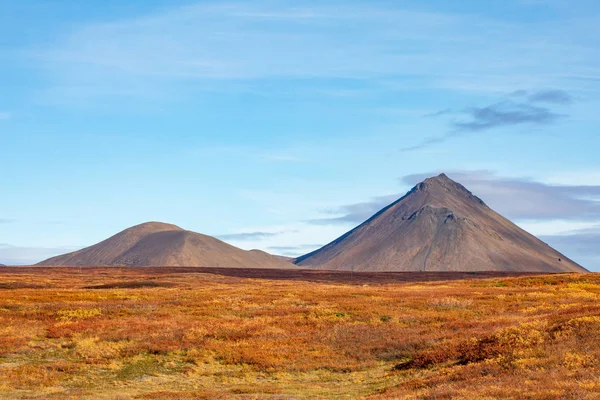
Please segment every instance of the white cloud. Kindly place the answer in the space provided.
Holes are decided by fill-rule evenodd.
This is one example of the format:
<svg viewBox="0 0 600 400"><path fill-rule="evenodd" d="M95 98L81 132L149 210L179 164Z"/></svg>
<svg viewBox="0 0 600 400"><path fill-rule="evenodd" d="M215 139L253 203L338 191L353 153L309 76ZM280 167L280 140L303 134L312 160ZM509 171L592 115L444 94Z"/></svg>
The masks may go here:
<svg viewBox="0 0 600 400"><path fill-rule="evenodd" d="M275 76L350 76L383 72L396 74L399 60L391 52L386 56L386 47L400 40L441 40L444 36L437 36L436 32L459 26L459 18L437 14L402 10L380 10L370 7L347 7L333 8L325 5L303 10L286 7L261 6L256 5L234 5L202 4L173 9L159 15L142 17L136 20L105 24L91 25L74 33L56 49L37 53L42 59L60 67L73 66L82 73L89 72L113 73L118 71L127 75L187 78L241 78ZM358 35L348 28L349 23L360 25L368 39L361 42L347 39L346 34ZM421 57L413 53L407 56L413 60ZM382 56L394 63L380 63ZM286 25L281 25L282 18Z"/></svg>
<svg viewBox="0 0 600 400"><path fill-rule="evenodd" d="M0 263L7 265L31 265L54 256L78 250L81 247L57 247L53 248L47 247L38 247L16 246L5 244L0 244Z"/></svg>
<svg viewBox="0 0 600 400"><path fill-rule="evenodd" d="M319 244L324 244L328 243L341 235L346 231L346 227L334 226L317 226L300 223L286 225L262 227L258 226L247 229L248 232L277 232L277 235L258 237L254 240L228 240L228 243L247 250L254 249L260 249L269 252L279 254L288 253L285 255L300 255L316 249ZM281 250L288 247L287 251ZM297 249L292 252L292 248Z"/></svg>
<svg viewBox="0 0 600 400"><path fill-rule="evenodd" d="M564 172L560 172L554 173L548 176L544 180L545 183L561 185L600 185L600 170L589 169L589 170L572 171Z"/></svg>
<svg viewBox="0 0 600 400"><path fill-rule="evenodd" d="M576 231L598 227L598 221L590 221L586 222L580 221L551 220L552 221L518 221L515 223L525 230L537 236L560 235L565 235Z"/></svg>

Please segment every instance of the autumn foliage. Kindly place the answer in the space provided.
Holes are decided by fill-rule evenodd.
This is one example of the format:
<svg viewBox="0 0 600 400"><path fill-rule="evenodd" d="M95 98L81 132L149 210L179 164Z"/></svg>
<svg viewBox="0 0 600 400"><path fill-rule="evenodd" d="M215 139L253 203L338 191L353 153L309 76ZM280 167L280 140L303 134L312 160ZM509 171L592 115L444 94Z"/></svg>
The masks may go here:
<svg viewBox="0 0 600 400"><path fill-rule="evenodd" d="M600 397L600 278L594 274L569 274L441 281L368 284L355 278L352 282L311 282L300 280L253 279L196 272L97 268L82 269L29 269L21 270L3 269L0 278L0 391L2 399L88 399L282 398L522 399L594 399Z"/></svg>

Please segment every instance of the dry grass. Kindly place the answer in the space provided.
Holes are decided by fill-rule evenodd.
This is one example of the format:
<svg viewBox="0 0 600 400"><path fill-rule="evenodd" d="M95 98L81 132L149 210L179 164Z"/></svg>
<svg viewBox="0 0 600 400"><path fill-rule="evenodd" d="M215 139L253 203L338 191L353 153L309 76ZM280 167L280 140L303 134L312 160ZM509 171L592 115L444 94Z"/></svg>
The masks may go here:
<svg viewBox="0 0 600 400"><path fill-rule="evenodd" d="M600 276L571 274L470 280L373 285L257 279L198 273L151 273L144 270L76 269L31 269L0 274L0 398L5 399L193 399L239 399L352 398L452 399L594 399L600 397Z"/></svg>

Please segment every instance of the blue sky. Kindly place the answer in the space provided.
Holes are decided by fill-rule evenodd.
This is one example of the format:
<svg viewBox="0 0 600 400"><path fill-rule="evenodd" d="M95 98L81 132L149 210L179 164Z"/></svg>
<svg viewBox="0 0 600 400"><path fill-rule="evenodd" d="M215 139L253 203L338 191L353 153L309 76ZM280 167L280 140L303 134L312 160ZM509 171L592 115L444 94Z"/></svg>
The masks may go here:
<svg viewBox="0 0 600 400"><path fill-rule="evenodd" d="M107 1L95 3L66 0L61 2L0 0L0 184L0 263L25 264L97 242L129 226L151 220L174 223L190 230L218 236L242 248L259 248L275 253L298 255L325 244L406 191L420 178L444 171L467 186L494 208L592 270L600 270L600 113L600 5L596 1L528 0L496 1L256 1L248 2L184 1Z"/></svg>

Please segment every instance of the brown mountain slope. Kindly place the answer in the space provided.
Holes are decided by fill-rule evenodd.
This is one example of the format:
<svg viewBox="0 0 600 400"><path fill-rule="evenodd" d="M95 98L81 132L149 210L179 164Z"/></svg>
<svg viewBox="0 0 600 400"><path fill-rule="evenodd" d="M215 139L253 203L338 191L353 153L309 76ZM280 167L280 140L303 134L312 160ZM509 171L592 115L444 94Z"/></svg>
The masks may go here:
<svg viewBox="0 0 600 400"><path fill-rule="evenodd" d="M382 210L362 224L324 247L297 259L296 264L303 267L344 270L367 271L524 271L557 272L568 271L585 272L585 269L492 210L460 184L441 174L417 185L403 197Z"/></svg>
<svg viewBox="0 0 600 400"><path fill-rule="evenodd" d="M246 251L233 246L212 237L185 230L173 225L156 222L149 222L129 228L93 246L71 253L51 258L37 265L83 266L114 266L118 265L133 266L182 266L248 268L291 268L293 264L264 252L256 250Z"/></svg>

